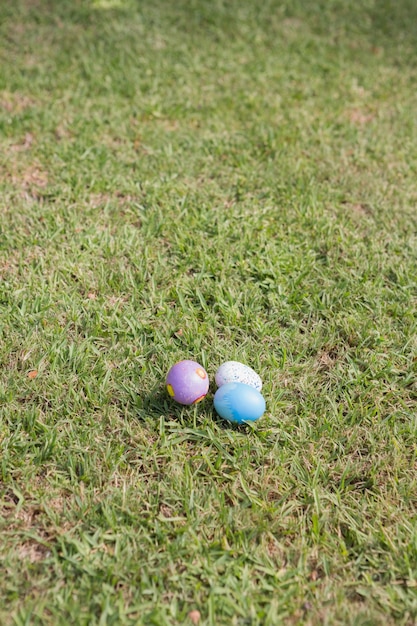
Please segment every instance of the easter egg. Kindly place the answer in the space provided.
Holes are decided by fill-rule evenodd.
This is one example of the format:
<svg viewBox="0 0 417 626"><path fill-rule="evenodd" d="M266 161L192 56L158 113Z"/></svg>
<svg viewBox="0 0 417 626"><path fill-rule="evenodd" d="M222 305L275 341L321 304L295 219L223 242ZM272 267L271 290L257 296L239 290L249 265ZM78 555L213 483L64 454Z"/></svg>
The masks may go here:
<svg viewBox="0 0 417 626"><path fill-rule="evenodd" d="M266 405L263 397L258 390L251 386L243 383L235 382L226 383L219 387L214 396L214 407L217 413L223 418L231 422L238 423L253 422L259 419L265 411Z"/></svg>
<svg viewBox="0 0 417 626"><path fill-rule="evenodd" d="M218 387L231 382L237 382L249 385L260 391L262 387L262 382L260 376L250 367L242 363L235 361L229 361L222 364L218 369L215 375L215 380Z"/></svg>
<svg viewBox="0 0 417 626"><path fill-rule="evenodd" d="M181 404L186 405L191 405L203 400L207 394L209 387L209 380L206 370L198 363L191 360L182 360L171 367L166 378L166 386L169 396Z"/></svg>

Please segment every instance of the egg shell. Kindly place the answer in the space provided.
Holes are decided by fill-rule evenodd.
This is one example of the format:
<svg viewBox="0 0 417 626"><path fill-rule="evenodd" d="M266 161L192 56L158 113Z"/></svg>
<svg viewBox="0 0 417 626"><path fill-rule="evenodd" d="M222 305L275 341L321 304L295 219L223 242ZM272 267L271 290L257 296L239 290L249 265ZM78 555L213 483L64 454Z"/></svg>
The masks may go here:
<svg viewBox="0 0 417 626"><path fill-rule="evenodd" d="M231 422L236 423L254 422L262 416L266 407L265 400L261 394L252 386L246 384L235 382L223 384L217 391L214 396L214 407L217 413L223 418Z"/></svg>
<svg viewBox="0 0 417 626"><path fill-rule="evenodd" d="M218 387L231 382L237 382L249 385L261 392L262 386L262 381L259 375L250 367L242 363L235 361L229 361L222 364L218 369L215 375L215 380Z"/></svg>
<svg viewBox="0 0 417 626"><path fill-rule="evenodd" d="M183 360L173 365L168 372L166 379L166 387L169 395L180 404L187 405L191 405L203 400L207 394L209 387L209 379L206 371L199 363L189 360Z"/></svg>

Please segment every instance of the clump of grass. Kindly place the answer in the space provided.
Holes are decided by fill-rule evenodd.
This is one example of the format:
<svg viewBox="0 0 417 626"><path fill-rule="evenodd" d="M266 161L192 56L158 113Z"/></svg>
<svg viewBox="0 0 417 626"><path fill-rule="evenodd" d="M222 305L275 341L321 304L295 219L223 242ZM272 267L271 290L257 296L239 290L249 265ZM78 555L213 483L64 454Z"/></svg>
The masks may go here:
<svg viewBox="0 0 417 626"><path fill-rule="evenodd" d="M198 619L201 624L413 624L416 614L416 338L417 266L415 82L416 54L411 31L416 11L412 1L351 6L341 2L216 2L138 3L128 0L53 3L21 1L1 7L0 140L0 304L0 446L0 558L5 574L0 589L0 621L5 624L189 624ZM255 368L263 377L268 413L252 428L233 428L215 416L210 398L190 410L171 403L162 385L169 366L182 357L201 361L212 378L220 362L236 358Z"/></svg>

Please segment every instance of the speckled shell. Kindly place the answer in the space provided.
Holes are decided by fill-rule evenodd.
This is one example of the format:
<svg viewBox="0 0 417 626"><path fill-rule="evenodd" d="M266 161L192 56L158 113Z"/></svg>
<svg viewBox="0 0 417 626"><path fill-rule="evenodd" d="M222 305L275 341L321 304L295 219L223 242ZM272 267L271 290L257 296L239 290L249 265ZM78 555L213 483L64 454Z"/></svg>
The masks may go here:
<svg viewBox="0 0 417 626"><path fill-rule="evenodd" d="M242 383L253 387L259 392L262 388L262 382L260 377L253 369L246 365L235 361L229 361L222 364L218 369L215 375L216 386L220 387L225 384L233 382Z"/></svg>

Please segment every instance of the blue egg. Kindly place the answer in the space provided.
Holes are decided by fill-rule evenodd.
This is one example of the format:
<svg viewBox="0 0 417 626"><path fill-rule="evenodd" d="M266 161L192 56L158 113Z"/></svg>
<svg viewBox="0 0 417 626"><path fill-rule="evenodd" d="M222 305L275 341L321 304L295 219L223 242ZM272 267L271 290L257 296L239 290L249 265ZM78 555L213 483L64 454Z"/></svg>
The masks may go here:
<svg viewBox="0 0 417 626"><path fill-rule="evenodd" d="M216 391L214 398L214 406L217 413L223 418L231 422L237 423L254 422L262 416L266 407L264 398L255 388L249 385L242 383L231 382L223 385Z"/></svg>

